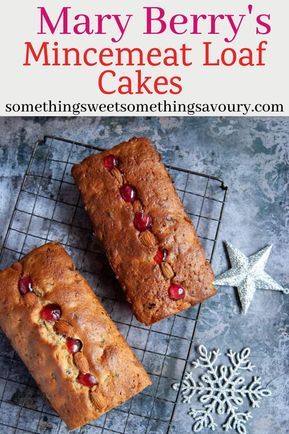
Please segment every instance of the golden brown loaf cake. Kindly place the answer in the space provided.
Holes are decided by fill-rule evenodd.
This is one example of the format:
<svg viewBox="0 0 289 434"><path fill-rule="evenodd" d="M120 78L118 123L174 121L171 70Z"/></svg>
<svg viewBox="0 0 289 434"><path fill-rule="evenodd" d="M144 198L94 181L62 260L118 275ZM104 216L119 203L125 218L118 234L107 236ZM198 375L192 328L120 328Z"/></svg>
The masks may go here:
<svg viewBox="0 0 289 434"><path fill-rule="evenodd" d="M72 260L59 244L49 243L33 251L11 267L0 272L0 325L39 386L54 408L70 429L75 429L91 421L135 395L151 383L147 374L109 317L86 281L75 269Z"/></svg>
<svg viewBox="0 0 289 434"><path fill-rule="evenodd" d="M147 138L134 138L102 153L90 156L72 168L72 174L79 189L86 209L92 222L96 238L102 243L111 266L122 286L138 320L148 325L203 301L216 293L213 283L214 276L210 265L206 259L195 230L177 194L160 156Z"/></svg>

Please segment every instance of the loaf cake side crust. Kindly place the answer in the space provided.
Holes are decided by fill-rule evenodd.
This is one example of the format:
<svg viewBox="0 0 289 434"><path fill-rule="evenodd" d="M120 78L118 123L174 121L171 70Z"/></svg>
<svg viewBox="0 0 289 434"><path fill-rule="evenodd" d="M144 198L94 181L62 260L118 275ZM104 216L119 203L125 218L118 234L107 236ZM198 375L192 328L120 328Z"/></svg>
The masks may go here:
<svg viewBox="0 0 289 434"><path fill-rule="evenodd" d="M150 380L141 364L136 358L84 278L77 272L71 259L64 249L56 243L49 243L33 251L11 267L0 272L0 326L31 373L35 380L54 408L70 429L75 429L93 420L132 397L150 384ZM50 321L40 318L43 307L55 304L61 307L61 318L56 321ZM67 347L67 336L80 340L82 344L81 351L71 355ZM96 385L89 388L78 381L80 373L84 374L89 373L96 379ZM21 295L19 288L19 281L22 277L31 279L32 292Z"/></svg>
<svg viewBox="0 0 289 434"><path fill-rule="evenodd" d="M203 301L216 293L213 283L214 277L211 267L207 260L194 228L178 196L159 154L147 138L134 138L105 152L88 157L79 164L73 166L72 174L79 189L86 209L93 224L95 236L103 246L111 266L122 286L138 320L148 325ZM151 230L139 233L134 224L135 213L142 210L153 219ZM137 193L137 199L132 203L125 202L120 195L120 186L125 183L133 186ZM168 289L171 283L176 283L185 289L185 297L173 301L168 295ZM118 163L111 171L104 166L104 158L110 155L114 155ZM167 250L168 255L160 265L154 259L159 248Z"/></svg>

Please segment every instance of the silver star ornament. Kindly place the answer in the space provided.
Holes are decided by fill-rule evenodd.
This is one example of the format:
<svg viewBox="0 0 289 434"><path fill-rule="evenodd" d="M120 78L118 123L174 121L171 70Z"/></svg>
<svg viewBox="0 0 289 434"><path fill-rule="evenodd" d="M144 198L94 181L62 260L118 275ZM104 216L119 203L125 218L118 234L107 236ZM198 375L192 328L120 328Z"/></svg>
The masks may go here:
<svg viewBox="0 0 289 434"><path fill-rule="evenodd" d="M232 268L220 275L216 277L214 284L218 286L226 285L236 287L239 295L241 306L244 313L246 313L252 301L256 289L271 290L280 291L286 294L289 294L289 289L284 288L280 285L268 274L264 270L272 248L272 245L267 246L258 252L251 256L247 257L240 251L232 246L229 242L225 243L227 249L231 265Z"/></svg>

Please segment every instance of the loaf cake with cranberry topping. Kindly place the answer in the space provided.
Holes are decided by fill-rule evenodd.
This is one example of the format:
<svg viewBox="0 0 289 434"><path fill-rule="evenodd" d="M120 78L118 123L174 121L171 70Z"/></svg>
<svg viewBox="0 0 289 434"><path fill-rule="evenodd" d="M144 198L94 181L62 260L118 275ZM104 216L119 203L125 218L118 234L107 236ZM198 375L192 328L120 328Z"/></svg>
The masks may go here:
<svg viewBox="0 0 289 434"><path fill-rule="evenodd" d="M31 373L35 380L54 408L70 429L75 429L97 418L107 411L127 400L151 384L147 374L109 317L84 278L75 270L72 260L59 244L49 243L33 251L11 267L0 272L0 326Z"/></svg>
<svg viewBox="0 0 289 434"><path fill-rule="evenodd" d="M72 174L79 189L86 209L93 224L95 236L103 246L112 268L120 282L138 320L148 325L195 305L214 295L216 291L213 285L214 276L210 265L207 260L194 228L177 194L168 172L162 162L159 154L147 138L134 138L102 153L90 156L72 168Z"/></svg>

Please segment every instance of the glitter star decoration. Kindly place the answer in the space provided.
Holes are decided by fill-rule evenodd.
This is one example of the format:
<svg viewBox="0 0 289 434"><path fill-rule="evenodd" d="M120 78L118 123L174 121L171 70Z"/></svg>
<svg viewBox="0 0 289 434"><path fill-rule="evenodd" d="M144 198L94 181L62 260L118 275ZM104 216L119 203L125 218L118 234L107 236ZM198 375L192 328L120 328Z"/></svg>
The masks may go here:
<svg viewBox="0 0 289 434"><path fill-rule="evenodd" d="M268 274L264 270L272 248L272 245L267 246L253 255L248 257L240 251L232 246L230 243L226 242L225 245L226 245L230 261L232 268L220 275L216 277L214 284L217 286L222 286L226 285L236 287L239 295L241 306L244 313L246 313L252 301L256 289L281 291L286 294L289 294L289 289L284 288L280 285Z"/></svg>

